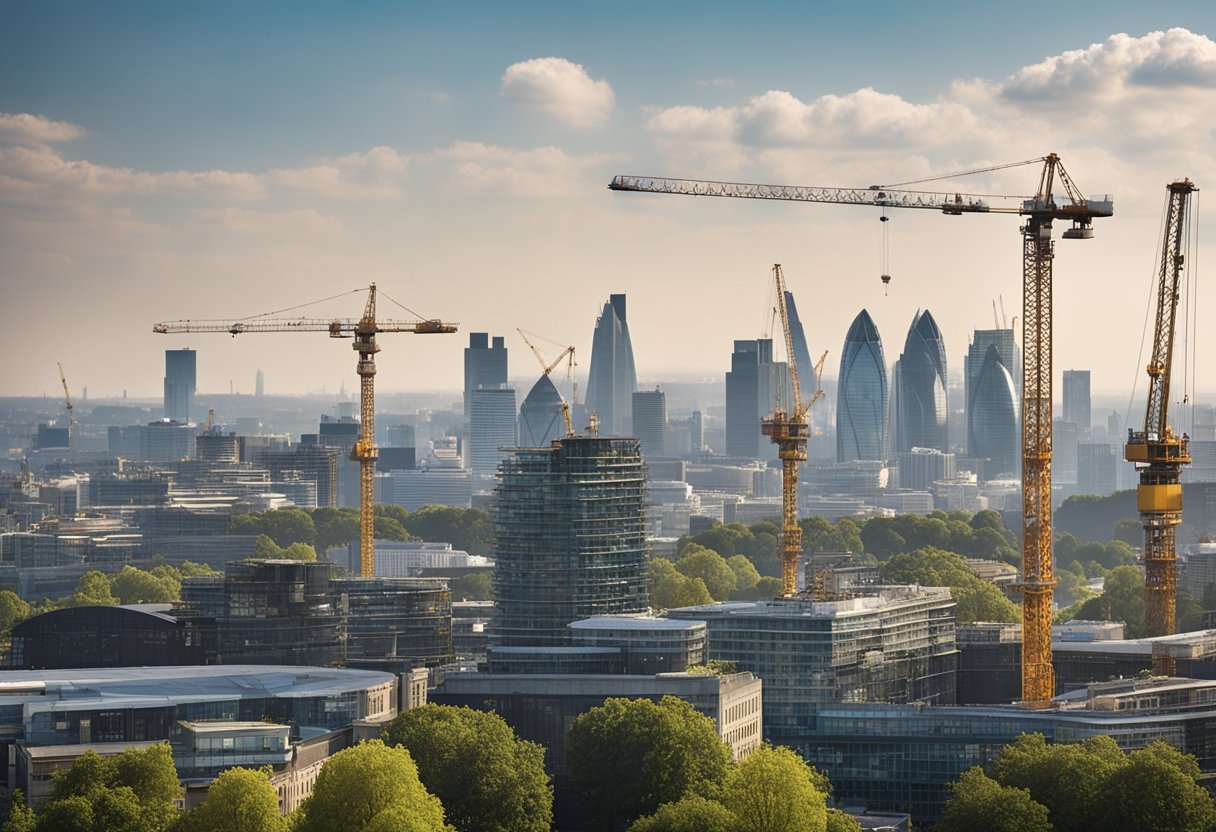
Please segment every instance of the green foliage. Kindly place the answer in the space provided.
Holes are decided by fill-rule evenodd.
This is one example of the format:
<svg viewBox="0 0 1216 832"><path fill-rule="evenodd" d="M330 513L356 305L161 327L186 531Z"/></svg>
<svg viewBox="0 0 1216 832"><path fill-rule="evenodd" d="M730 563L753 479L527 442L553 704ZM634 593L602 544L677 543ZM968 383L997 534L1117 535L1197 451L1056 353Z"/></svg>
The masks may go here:
<svg viewBox="0 0 1216 832"><path fill-rule="evenodd" d="M323 765L310 795L300 809L300 818L292 832L445 832L443 808L438 799L425 790L419 779L417 768L408 751L399 747L388 747L378 739L339 751Z"/></svg>
<svg viewBox="0 0 1216 832"><path fill-rule="evenodd" d="M95 814L93 802L83 796L75 795L61 800L53 801L43 805L38 811L35 832L92 832L96 829L100 832L105 827L95 827Z"/></svg>
<svg viewBox="0 0 1216 832"><path fill-rule="evenodd" d="M760 599L770 598L774 598L782 594L782 586L780 578L765 576L760 578L755 588L756 597Z"/></svg>
<svg viewBox="0 0 1216 832"><path fill-rule="evenodd" d="M594 814L600 818L604 828L623 828L638 817L654 814L662 804L675 802L691 793L707 796L723 781L730 762L730 748L719 739L714 721L697 712L688 702L667 695L657 704L649 700L612 698L576 718L568 733L567 765L576 786L585 794Z"/></svg>
<svg viewBox="0 0 1216 832"><path fill-rule="evenodd" d="M271 768L253 769L237 767L222 772L212 783L203 802L182 819L174 832L230 832L235 829L244 832L287 832L287 821L279 815L278 796L269 779Z"/></svg>
<svg viewBox="0 0 1216 832"><path fill-rule="evenodd" d="M33 609L30 604L19 597L15 592L6 589L0 591L0 639L6 640L10 636L12 628L15 624L31 616Z"/></svg>
<svg viewBox="0 0 1216 832"><path fill-rule="evenodd" d="M1094 829L1167 829L1173 832L1205 832L1216 826L1216 809L1208 792L1196 782L1200 770L1194 759L1161 742L1157 742L1147 748L1130 754L1124 763L1105 780L1097 797L1098 811L1097 819L1104 821L1104 826L1095 825Z"/></svg>
<svg viewBox="0 0 1216 832"><path fill-rule="evenodd" d="M453 600L478 601L491 600L492 583L490 574L486 572L477 572L448 579Z"/></svg>
<svg viewBox="0 0 1216 832"><path fill-rule="evenodd" d="M479 509L427 505L414 512L402 512L405 518L397 517L405 530L415 538L427 541L450 543L455 549L478 555L493 555L493 524L489 513Z"/></svg>
<svg viewBox="0 0 1216 832"><path fill-rule="evenodd" d="M739 672L739 668L737 663L733 661L719 660L711 660L699 665L691 665L686 668L685 672L696 675L727 675L734 674Z"/></svg>
<svg viewBox="0 0 1216 832"><path fill-rule="evenodd" d="M175 581L171 576L162 577L127 565L118 573L109 577L111 592L121 604L152 603L171 603L180 598L180 580ZM163 570L165 567L156 567Z"/></svg>
<svg viewBox="0 0 1216 832"><path fill-rule="evenodd" d="M34 832L37 821L34 811L26 805L24 795L20 789L14 789L11 795L8 818L2 827L0 827L0 832Z"/></svg>
<svg viewBox="0 0 1216 832"><path fill-rule="evenodd" d="M851 552L856 556L862 555L865 549L861 534L861 528L850 518L841 518L834 525L819 515L799 520L799 525L803 533L803 552L807 554L823 552Z"/></svg>
<svg viewBox="0 0 1216 832"><path fill-rule="evenodd" d="M761 577L753 564L743 555L735 555L725 560L735 575L735 590L732 594L732 599L753 600L756 586Z"/></svg>
<svg viewBox="0 0 1216 832"><path fill-rule="evenodd" d="M443 803L447 819L458 832L548 832L552 824L553 789L544 768L544 749L537 744L520 740L502 718L495 714L451 706L428 705L403 712L384 729L384 742L405 747L416 762L421 783Z"/></svg>
<svg viewBox="0 0 1216 832"><path fill-rule="evenodd" d="M109 577L100 571L92 570L82 575L77 584L77 592L60 602L60 606L71 607L94 605L113 605L119 602L112 593Z"/></svg>
<svg viewBox="0 0 1216 832"><path fill-rule="evenodd" d="M229 534L236 535L259 535L264 533L264 527L261 513L251 512L232 516L229 523Z"/></svg>
<svg viewBox="0 0 1216 832"><path fill-rule="evenodd" d="M951 786L951 796L947 803L944 817L934 828L935 832L975 832L980 829L986 832L1052 832L1053 826L1048 817L1048 808L1034 800L1028 790L1005 786L990 778L980 768L976 767L963 773L958 781Z"/></svg>
<svg viewBox="0 0 1216 832"><path fill-rule="evenodd" d="M779 527L771 521L763 521L749 526L737 522L724 525L716 523L694 536L684 536L677 542L678 550L683 552L689 543L693 543L716 552L728 559L736 555L744 555L762 576L781 576L781 564L777 546Z"/></svg>
<svg viewBox="0 0 1216 832"><path fill-rule="evenodd" d="M1113 570L1105 579L1103 593L1082 603L1076 610L1075 617L1084 620L1124 621L1126 625L1125 632L1126 638L1142 638L1146 633L1144 619L1144 578L1137 566L1122 566Z"/></svg>
<svg viewBox="0 0 1216 832"><path fill-rule="evenodd" d="M732 767L725 780L720 800L737 817L737 832L826 832L826 794L816 787L816 776L803 759L789 748L771 746L766 744Z"/></svg>
<svg viewBox="0 0 1216 832"><path fill-rule="evenodd" d="M826 826L826 832L863 832L861 825L856 819L842 811L834 808L827 809Z"/></svg>
<svg viewBox="0 0 1216 832"><path fill-rule="evenodd" d="M67 828L111 832L160 832L167 829L178 816L174 803L181 791L169 746L162 743L143 749L130 749L116 756L103 758L90 749L68 768L54 773L50 800L38 810L38 830L57 830L66 817L75 818Z"/></svg>
<svg viewBox="0 0 1216 832"><path fill-rule="evenodd" d="M306 561L317 561L317 552L313 546L303 543L292 543L285 547L279 547L268 535L261 535L255 540L251 557L256 560L277 559L286 559Z"/></svg>
<svg viewBox="0 0 1216 832"><path fill-rule="evenodd" d="M271 538L278 546L286 548L294 543L316 544L316 531L314 522L309 512L298 507L289 507L265 512L262 516L262 532Z"/></svg>
<svg viewBox="0 0 1216 832"><path fill-rule="evenodd" d="M650 606L656 609L668 609L712 603L714 599L702 579L698 577L691 578L679 572L671 561L653 556L649 562L650 577L649 584Z"/></svg>
<svg viewBox="0 0 1216 832"><path fill-rule="evenodd" d="M928 586L948 586L957 604L956 617L960 625L980 621L998 621L1013 622L1019 620L1019 609L996 586L979 578L967 565L964 559L955 553L929 547L914 552L897 554L883 564L880 571L884 580L896 583L917 583Z"/></svg>
<svg viewBox="0 0 1216 832"><path fill-rule="evenodd" d="M653 814L639 818L629 828L629 832L734 832L737 828L737 819L729 810L719 803L691 793L678 801L662 805Z"/></svg>
<svg viewBox="0 0 1216 832"><path fill-rule="evenodd" d="M688 578L701 578L714 601L726 601L737 588L736 573L721 555L696 543L689 543L682 551L681 556L675 563L675 569Z"/></svg>
<svg viewBox="0 0 1216 832"><path fill-rule="evenodd" d="M334 547L345 546L359 538L359 513L357 509L349 508L319 507L312 512L316 537L315 546L318 552L325 552Z"/></svg>
<svg viewBox="0 0 1216 832"><path fill-rule="evenodd" d="M1058 829L1083 829L1101 808L1096 803L1101 786L1113 771L1124 764L1123 754L1110 737L1096 737L1078 744L1048 744L1042 734L1022 735L1002 750L995 763L995 776L1002 785L1026 790L1051 813L1052 824Z"/></svg>

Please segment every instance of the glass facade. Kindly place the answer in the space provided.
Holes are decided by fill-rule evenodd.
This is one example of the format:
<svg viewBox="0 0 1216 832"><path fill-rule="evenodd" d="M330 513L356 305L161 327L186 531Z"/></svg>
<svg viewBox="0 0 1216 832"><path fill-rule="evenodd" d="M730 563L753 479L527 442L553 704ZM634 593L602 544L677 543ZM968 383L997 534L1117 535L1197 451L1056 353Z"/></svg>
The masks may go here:
<svg viewBox="0 0 1216 832"><path fill-rule="evenodd" d="M992 479L1004 474L1017 475L1021 448L1016 388L1009 370L1002 360L995 345L989 345L974 386L968 408L969 449L972 456L983 461L983 475L985 479Z"/></svg>
<svg viewBox="0 0 1216 832"><path fill-rule="evenodd" d="M537 381L524 400L520 408L518 420L518 435L519 445L523 447L548 447L553 441L562 437L565 432L561 395L548 374L544 374Z"/></svg>
<svg viewBox="0 0 1216 832"><path fill-rule="evenodd" d="M638 440L587 436L566 437L550 448L517 449L505 459L500 469L495 513L496 563L493 579L494 612L492 646L562 646L568 644L570 622L595 615L638 612L648 609L647 573L643 517L644 478Z"/></svg>
<svg viewBox="0 0 1216 832"><path fill-rule="evenodd" d="M394 664L396 672L419 666L435 667L454 658L451 627L451 594L446 580L417 578L343 578L332 581L332 590L339 596L346 615L346 660L349 665L367 667L370 663L385 669Z"/></svg>
<svg viewBox="0 0 1216 832"><path fill-rule="evenodd" d="M881 460L886 458L887 397L888 381L882 345L877 329L867 311L863 309L854 320L846 337L841 360L837 393L837 462L843 463L858 460Z"/></svg>
<svg viewBox="0 0 1216 832"><path fill-rule="evenodd" d="M926 310L917 313L909 330L899 362L896 422L895 450L902 452L917 447L932 448L948 452L946 382L947 372L946 353L941 333L930 312Z"/></svg>
<svg viewBox="0 0 1216 832"><path fill-rule="evenodd" d="M203 660L202 648L180 621L168 615L125 607L89 606L51 611L23 621L13 627L9 667L15 669L154 666L200 664Z"/></svg>
<svg viewBox="0 0 1216 832"><path fill-rule="evenodd" d="M587 413L597 413L601 430L605 435L631 436L632 395L637 385L636 371L626 315L626 295L613 294L603 308L594 331L586 403Z"/></svg>

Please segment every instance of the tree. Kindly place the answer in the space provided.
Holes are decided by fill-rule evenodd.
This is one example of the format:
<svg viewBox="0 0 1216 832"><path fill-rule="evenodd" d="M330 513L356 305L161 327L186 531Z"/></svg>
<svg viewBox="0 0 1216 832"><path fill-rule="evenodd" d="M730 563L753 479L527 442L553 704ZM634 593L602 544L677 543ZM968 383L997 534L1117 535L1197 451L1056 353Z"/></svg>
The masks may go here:
<svg viewBox="0 0 1216 832"><path fill-rule="evenodd" d="M1048 808L1034 800L1028 790L1004 786L987 776L980 767L974 767L961 775L958 781L951 785L951 796L947 803L943 818L934 828L935 832L975 832L980 829L986 832L1052 832L1053 827L1048 818Z"/></svg>
<svg viewBox="0 0 1216 832"><path fill-rule="evenodd" d="M553 789L544 768L544 748L518 738L508 724L496 714L452 706L428 705L403 712L383 730L385 743L404 747L415 761L422 785L442 802L447 820L460 832L548 832L552 824Z"/></svg>
<svg viewBox="0 0 1216 832"><path fill-rule="evenodd" d="M691 792L704 795L723 781L730 761L730 748L719 739L714 721L696 711L688 702L666 695L658 703L645 699L612 698L576 718L568 734L567 765L576 786L584 793L605 829L623 829L639 816L654 814L661 804L675 802Z"/></svg>
<svg viewBox="0 0 1216 832"><path fill-rule="evenodd" d="M90 570L81 576L77 584L77 591L65 601L64 606L113 605L118 603L118 599L112 594L109 579L104 573L96 570Z"/></svg>
<svg viewBox="0 0 1216 832"><path fill-rule="evenodd" d="M252 512L232 516L229 522L229 535L259 535L265 533L264 526L261 513Z"/></svg>
<svg viewBox="0 0 1216 832"><path fill-rule="evenodd" d="M175 583L170 579L163 579L153 574L126 564L120 572L110 577L111 592L121 604L152 603L172 603L180 598L180 582Z"/></svg>
<svg viewBox="0 0 1216 832"><path fill-rule="evenodd" d="M1123 621L1126 625L1125 634L1127 638L1140 638L1145 635L1144 610L1144 578L1137 566L1120 566L1105 577L1103 593L1084 602L1077 612L1077 617L1087 620Z"/></svg>
<svg viewBox="0 0 1216 832"><path fill-rule="evenodd" d="M9 815L0 832L34 832L37 821L34 811L26 805L24 795L20 789L14 789L10 798Z"/></svg>
<svg viewBox="0 0 1216 832"><path fill-rule="evenodd" d="M737 828L737 820L731 812L719 803L691 793L678 801L662 805L652 814L638 819L629 828L629 832L734 832Z"/></svg>
<svg viewBox="0 0 1216 832"><path fill-rule="evenodd" d="M1004 786L1027 790L1034 800L1049 809L1052 824L1059 830L1086 829L1101 808L1096 803L1103 784L1115 770L1125 764L1124 756L1111 737L1093 737L1081 743L1048 744L1042 734L1023 735L1003 748L995 762L995 778Z"/></svg>
<svg viewBox="0 0 1216 832"><path fill-rule="evenodd" d="M408 751L399 747L390 748L378 739L343 750L332 756L323 766L315 782L313 790L300 809L300 820L292 832L445 832L442 804L419 781L417 768Z"/></svg>
<svg viewBox="0 0 1216 832"><path fill-rule="evenodd" d="M15 624L29 617L33 611L31 605L19 597L15 592L6 589L0 591L0 638L7 638Z"/></svg>
<svg viewBox="0 0 1216 832"><path fill-rule="evenodd" d="M1097 800L1095 829L1167 829L1173 832L1206 832L1216 826L1216 809L1208 792L1196 782L1200 770L1194 759L1159 741L1148 748L1130 753L1125 764L1113 771L1102 786Z"/></svg>
<svg viewBox="0 0 1216 832"><path fill-rule="evenodd" d="M766 744L732 767L727 775L720 800L736 816L738 832L826 832L826 794L818 788L812 770L803 759L789 748L771 746Z"/></svg>
<svg viewBox="0 0 1216 832"><path fill-rule="evenodd" d="M734 555L726 560L727 564L735 574L735 589L731 596L736 599L753 600L755 596L755 588L760 579L759 573L751 562L744 555Z"/></svg>
<svg viewBox="0 0 1216 832"><path fill-rule="evenodd" d="M957 604L956 617L959 624L967 624L977 621L1004 621L1011 622L1019 620L1019 609L994 585L979 578L960 555L928 547L913 552L896 554L880 567L883 580L899 583L917 583L928 586L948 586Z"/></svg>
<svg viewBox="0 0 1216 832"><path fill-rule="evenodd" d="M832 808L827 809L826 826L826 832L863 832L861 825L854 817L838 809Z"/></svg>
<svg viewBox="0 0 1216 832"><path fill-rule="evenodd" d="M279 558L282 550L269 536L262 534L255 539L251 556L253 559L260 560L275 559Z"/></svg>
<svg viewBox="0 0 1216 832"><path fill-rule="evenodd" d="M728 563L719 553L694 543L690 543L685 548L681 556L675 563L675 570L690 578L701 578L715 602L727 600L736 589L737 581L735 572Z"/></svg>
<svg viewBox="0 0 1216 832"><path fill-rule="evenodd" d="M38 812L38 830L57 830L67 815L80 818L69 829L90 829L108 832L158 832L167 828L178 814L174 804L181 790L169 745L162 743L143 749L130 749L114 757L102 758L90 748L67 769L55 772L52 784L51 799Z"/></svg>
<svg viewBox="0 0 1216 832"><path fill-rule="evenodd" d="M420 540L449 543L456 549L479 555L489 555L493 553L493 524L489 514L479 509L427 505L412 513L408 513L402 523L407 532Z"/></svg>
<svg viewBox="0 0 1216 832"><path fill-rule="evenodd" d="M649 593L651 606L656 609L671 609L712 603L713 599L703 580L699 578L690 578L677 571L673 563L665 558L652 557L649 562L650 578Z"/></svg>
<svg viewBox="0 0 1216 832"><path fill-rule="evenodd" d="M903 536L898 533L890 522L886 522L889 518L873 518L864 525L860 534L865 550L879 559L884 560L901 551L905 550L907 543Z"/></svg>
<svg viewBox="0 0 1216 832"><path fill-rule="evenodd" d="M279 813L278 796L269 779L270 767L255 770L237 767L222 772L212 783L203 802L184 817L176 832L229 832L234 829L243 832L287 832L287 822Z"/></svg>
<svg viewBox="0 0 1216 832"><path fill-rule="evenodd" d="M95 825L94 809L91 801L83 796L76 795L61 800L49 802L43 805L37 813L37 821L34 832L93 832Z"/></svg>
<svg viewBox="0 0 1216 832"><path fill-rule="evenodd" d="M312 546L316 541L316 528L311 515L303 509L294 507L266 511L262 516L262 532L268 536L280 547L287 547L294 543L304 543Z"/></svg>
<svg viewBox="0 0 1216 832"><path fill-rule="evenodd" d="M312 562L317 560L317 553L314 547L308 544L297 542L290 545L280 550L279 557L293 560L306 561Z"/></svg>
<svg viewBox="0 0 1216 832"><path fill-rule="evenodd" d="M448 579L453 600L478 601L491 600L492 584L491 577L488 572L477 572Z"/></svg>
<svg viewBox="0 0 1216 832"><path fill-rule="evenodd" d="M348 545L359 537L359 513L357 509L349 508L319 507L312 512L316 536L315 547L322 554L332 547Z"/></svg>

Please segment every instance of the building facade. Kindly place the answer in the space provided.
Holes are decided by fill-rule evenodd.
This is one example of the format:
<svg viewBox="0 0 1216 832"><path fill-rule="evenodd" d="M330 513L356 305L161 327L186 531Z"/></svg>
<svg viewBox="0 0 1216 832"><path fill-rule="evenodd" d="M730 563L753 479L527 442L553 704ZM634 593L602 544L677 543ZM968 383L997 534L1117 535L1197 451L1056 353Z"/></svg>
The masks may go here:
<svg viewBox="0 0 1216 832"><path fill-rule="evenodd" d="M730 369L725 376L726 409L725 418L725 451L728 456L752 459L768 459L777 457L775 447L761 432L761 420L773 412L779 399L785 403L787 396L788 367L784 362L774 362L772 339L735 340Z"/></svg>
<svg viewBox="0 0 1216 832"><path fill-rule="evenodd" d="M984 480L997 478L1003 475L1017 475L1020 470L1021 442L1017 392L1009 367L1004 362L995 344L988 346L978 373L972 386L967 410L968 426L968 446L970 455L981 461L979 473Z"/></svg>
<svg viewBox="0 0 1216 832"><path fill-rule="evenodd" d="M1092 425L1091 404L1091 370L1063 370L1063 395L1062 420L1077 425L1079 438L1083 440L1088 437Z"/></svg>
<svg viewBox="0 0 1216 832"><path fill-rule="evenodd" d="M565 435L565 423L563 414L562 397L548 374L543 374L534 385L520 406L518 421L518 444L523 447L547 447L555 440Z"/></svg>
<svg viewBox="0 0 1216 832"><path fill-rule="evenodd" d="M603 307L594 329L586 403L587 412L597 414L601 434L616 436L630 436L632 432L631 418L632 396L637 386L636 370L626 314L626 295L614 293Z"/></svg>
<svg viewBox="0 0 1216 832"><path fill-rule="evenodd" d="M844 463L859 460L884 460L887 455L887 402L888 380L881 339L874 323L867 310L863 309L854 320L846 336L842 354L838 379L836 415L837 463Z"/></svg>
<svg viewBox="0 0 1216 832"><path fill-rule="evenodd" d="M639 440L643 458L656 458L666 455L667 407L665 392L657 388L652 391L635 391L632 398L633 427L635 434Z"/></svg>
<svg viewBox="0 0 1216 832"><path fill-rule="evenodd" d="M944 452L949 450L948 441L947 370L946 351L940 330L930 312L924 309L916 314L910 327L898 365L895 381L899 391L893 395L894 409L894 450L900 452L910 450L914 447L935 448Z"/></svg>
<svg viewBox="0 0 1216 832"><path fill-rule="evenodd" d="M480 389L498 390L507 386L508 368L508 353L503 336L495 336L491 339L488 333L474 332L469 335L469 345L464 351L464 412L466 416L470 414L470 395L472 391Z"/></svg>
<svg viewBox="0 0 1216 832"><path fill-rule="evenodd" d="M191 420L193 413L193 403L196 390L197 368L195 351L190 349L165 350L164 403L164 417L172 421L186 423Z"/></svg>
<svg viewBox="0 0 1216 832"><path fill-rule="evenodd" d="M468 466L473 475L475 487L479 488L491 482L505 453L503 449L515 446L517 442L516 402L514 389L504 388L483 388L466 392L466 412L469 417L469 443Z"/></svg>

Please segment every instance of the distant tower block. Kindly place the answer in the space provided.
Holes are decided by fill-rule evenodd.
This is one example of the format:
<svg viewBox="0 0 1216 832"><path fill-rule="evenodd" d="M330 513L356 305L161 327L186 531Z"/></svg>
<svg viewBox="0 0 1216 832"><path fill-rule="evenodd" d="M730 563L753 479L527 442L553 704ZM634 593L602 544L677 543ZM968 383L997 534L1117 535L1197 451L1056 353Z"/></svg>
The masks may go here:
<svg viewBox="0 0 1216 832"><path fill-rule="evenodd" d="M666 455L667 408L665 393L656 387L654 391L637 391L632 396L632 415L634 432L641 443L641 450L644 458L654 458Z"/></svg>
<svg viewBox="0 0 1216 832"><path fill-rule="evenodd" d="M836 411L837 461L843 463L858 460L884 460L887 454L887 402L888 380L881 339L871 316L863 309L854 320L847 334L841 356Z"/></svg>
<svg viewBox="0 0 1216 832"><path fill-rule="evenodd" d="M262 369L258 369L256 373L255 386L255 395L261 398L264 394L264 374Z"/></svg>
<svg viewBox="0 0 1216 832"><path fill-rule="evenodd" d="M946 352L940 330L930 312L926 310L917 313L908 332L903 352L900 357L896 377L899 388L894 395L898 412L893 415L898 427L894 452L907 452L915 448L934 448L946 453L949 449L948 444L946 382L947 375Z"/></svg>
<svg viewBox="0 0 1216 832"><path fill-rule="evenodd" d="M632 396L637 386L636 368L626 316L626 295L614 293L603 307L594 331L586 403L587 412L597 414L600 433L606 435L627 436L631 434Z"/></svg>
<svg viewBox="0 0 1216 832"><path fill-rule="evenodd" d="M184 423L190 420L196 388L196 353L193 349L165 350L164 403L164 414L167 419Z"/></svg>
<svg viewBox="0 0 1216 832"><path fill-rule="evenodd" d="M481 389L499 390L506 387L508 370L508 353L503 336L491 337L488 333L474 332L469 335L469 345L464 351L464 395L463 404L465 417L470 413L470 392Z"/></svg>

